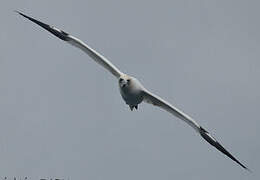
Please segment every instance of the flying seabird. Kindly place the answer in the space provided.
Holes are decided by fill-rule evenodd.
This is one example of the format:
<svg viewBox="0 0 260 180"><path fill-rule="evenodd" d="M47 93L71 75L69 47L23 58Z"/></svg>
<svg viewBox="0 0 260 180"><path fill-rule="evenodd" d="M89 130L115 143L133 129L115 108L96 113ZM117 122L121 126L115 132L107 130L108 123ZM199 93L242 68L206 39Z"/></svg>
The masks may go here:
<svg viewBox="0 0 260 180"><path fill-rule="evenodd" d="M156 95L147 90L137 79L122 72L114 65L107 59L89 46L79 39L53 26L51 26L35 19L24 14L16 10L17 13L35 23L48 31L57 37L66 42L82 50L87 54L95 61L99 64L103 66L103 67L114 75L118 82L120 93L122 97L126 104L130 107L131 111L135 108L137 111L139 103L145 102L161 108L182 120L194 129L204 139L210 144L227 156L237 163L246 170L250 170L241 163L218 142L215 138L210 135L208 131L201 126L194 120L192 118L181 111L168 102Z"/></svg>

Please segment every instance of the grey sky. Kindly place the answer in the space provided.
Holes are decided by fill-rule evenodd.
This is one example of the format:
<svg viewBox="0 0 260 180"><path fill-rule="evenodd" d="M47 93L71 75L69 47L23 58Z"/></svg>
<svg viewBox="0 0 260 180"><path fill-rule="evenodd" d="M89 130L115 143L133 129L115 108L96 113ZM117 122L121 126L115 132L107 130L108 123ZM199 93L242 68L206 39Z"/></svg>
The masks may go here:
<svg viewBox="0 0 260 180"><path fill-rule="evenodd" d="M225 0L205 1L207 0L149 1L130 0L94 1L25 1L12 0L2 2L0 8L1 29L0 34L0 99L0 160L1 177L29 177L29 179L50 178L91 179L95 180L170 179L259 179L260 145L259 136L260 78L260 42L259 1ZM254 172L248 173L231 160L205 142L193 129L170 114L146 104L141 104L138 111L131 112L121 99L118 88L113 76L79 50L65 43L28 21L14 13L15 9L20 10L31 16L62 29L79 38L108 58L122 71L138 78L147 88L166 99L186 113L207 129L237 158Z"/></svg>

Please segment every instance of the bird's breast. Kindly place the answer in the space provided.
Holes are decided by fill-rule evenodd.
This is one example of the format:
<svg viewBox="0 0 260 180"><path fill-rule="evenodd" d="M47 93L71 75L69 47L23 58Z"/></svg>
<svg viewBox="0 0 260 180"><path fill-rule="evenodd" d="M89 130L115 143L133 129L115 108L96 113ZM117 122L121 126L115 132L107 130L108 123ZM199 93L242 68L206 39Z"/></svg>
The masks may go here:
<svg viewBox="0 0 260 180"><path fill-rule="evenodd" d="M120 88L120 93L122 97L126 103L126 104L135 106L136 105L140 104L142 102L143 98L142 91L140 90L129 87L123 87L125 88Z"/></svg>

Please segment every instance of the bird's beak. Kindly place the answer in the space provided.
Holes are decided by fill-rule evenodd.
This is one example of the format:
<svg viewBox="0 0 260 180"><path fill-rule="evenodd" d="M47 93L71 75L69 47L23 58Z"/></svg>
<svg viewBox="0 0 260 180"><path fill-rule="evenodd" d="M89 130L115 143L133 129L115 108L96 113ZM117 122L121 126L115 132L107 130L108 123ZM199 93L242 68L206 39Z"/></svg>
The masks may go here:
<svg viewBox="0 0 260 180"><path fill-rule="evenodd" d="M122 88L126 87L127 83L127 81L123 81L122 80L121 85Z"/></svg>

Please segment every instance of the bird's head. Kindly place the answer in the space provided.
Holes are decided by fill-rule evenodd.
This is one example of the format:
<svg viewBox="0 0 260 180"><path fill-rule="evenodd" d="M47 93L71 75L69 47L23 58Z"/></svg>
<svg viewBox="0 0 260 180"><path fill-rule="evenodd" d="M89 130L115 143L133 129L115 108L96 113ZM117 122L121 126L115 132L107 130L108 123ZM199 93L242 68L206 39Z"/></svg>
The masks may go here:
<svg viewBox="0 0 260 180"><path fill-rule="evenodd" d="M120 89L121 88L125 88L129 86L131 82L131 77L130 77L126 75L122 76L121 75L118 81Z"/></svg>

